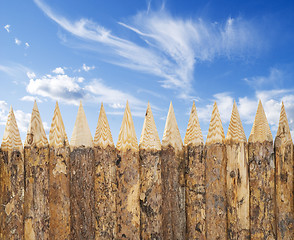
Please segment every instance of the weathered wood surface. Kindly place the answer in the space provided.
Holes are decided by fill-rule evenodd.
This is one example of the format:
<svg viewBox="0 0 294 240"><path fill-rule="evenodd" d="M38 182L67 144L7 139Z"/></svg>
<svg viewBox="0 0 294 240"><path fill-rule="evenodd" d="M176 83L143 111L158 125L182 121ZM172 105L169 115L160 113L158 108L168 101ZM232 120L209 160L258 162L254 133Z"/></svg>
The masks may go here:
<svg viewBox="0 0 294 240"><path fill-rule="evenodd" d="M117 239L140 239L140 203L139 199L140 191L139 162L139 158L138 145L135 130L128 103L127 103L121 127L117 144L118 155L116 163L117 169L117 183L118 187L117 198L117 222L118 226L117 235Z"/></svg>
<svg viewBox="0 0 294 240"><path fill-rule="evenodd" d="M58 240L70 239L70 172L69 168L70 154L70 150L68 141L63 122L59 108L57 102L56 105L49 135L50 146L49 155L49 204L50 222L49 235L50 239L60 239Z"/></svg>
<svg viewBox="0 0 294 240"><path fill-rule="evenodd" d="M252 130L248 142L249 146L248 147L249 155L248 159L249 163L249 172L250 180L249 178L250 194L250 233L251 239L276 239L275 198L275 168L273 144L272 136L261 102L259 102L258 108Z"/></svg>
<svg viewBox="0 0 294 240"><path fill-rule="evenodd" d="M155 124L153 116L150 105L148 104L146 113L141 137L139 146L140 164L140 178L141 182L140 187L140 210L141 208L140 219L141 239L163 239L162 226L162 198L161 165L161 160L160 155L161 145L157 130Z"/></svg>
<svg viewBox="0 0 294 240"><path fill-rule="evenodd" d="M95 167L94 158L93 141L84 110L83 109L82 104L80 104L70 144L72 150L70 154L70 198L71 220L71 239L95 239L95 203L94 180Z"/></svg>
<svg viewBox="0 0 294 240"><path fill-rule="evenodd" d="M185 180L184 175L185 165L184 167L183 144L177 124L172 104L170 104L169 112L167 118L164 134L162 141L161 159L162 161L162 180L163 202L162 208L163 218L163 239L185 239L186 226L185 203Z"/></svg>
<svg viewBox="0 0 294 240"><path fill-rule="evenodd" d="M78 147L73 150L70 155L70 168L71 172L70 183L71 183L70 190L70 198L71 220L71 239L95 239L95 208L94 185L94 171L95 167L94 162L94 150L89 147Z"/></svg>
<svg viewBox="0 0 294 240"><path fill-rule="evenodd" d="M207 228L206 237L208 239L227 239L227 219L226 178L226 169L227 165L226 158L226 151L224 143L225 138L223 129L219 113L215 102L213 109L211 120L207 137L205 149L206 169L206 230Z"/></svg>
<svg viewBox="0 0 294 240"><path fill-rule="evenodd" d="M194 101L193 104L187 129L184 141L184 148L186 165L185 174L185 191L186 213L186 239L197 239L202 240L206 239L205 214L205 196L206 192L205 181L205 160L203 156L204 146L203 138L197 114L196 109Z"/></svg>
<svg viewBox="0 0 294 240"><path fill-rule="evenodd" d="M226 140L227 171L227 189L226 191L228 208L227 206L228 228L228 239L232 239L236 240L241 239L249 239L250 234L249 233L249 187L248 164L248 154L247 141L238 111L236 103L234 102L232 113Z"/></svg>
<svg viewBox="0 0 294 240"><path fill-rule="evenodd" d="M36 102L35 102L31 117L31 120L27 135L25 142L24 151L25 186L24 199L24 239L49 239L49 148L48 143Z"/></svg>
<svg viewBox="0 0 294 240"><path fill-rule="evenodd" d="M279 126L275 140L274 147L275 154L276 172L276 207L277 235L277 239L288 239L286 240L294 239L294 215L293 176L293 144L284 104L282 103L281 113L280 117Z"/></svg>
<svg viewBox="0 0 294 240"><path fill-rule="evenodd" d="M0 161L0 239L23 239L24 230L23 226L24 208L23 210L24 198L24 169L23 148L14 114L11 107L10 110L7 121L1 146Z"/></svg>
<svg viewBox="0 0 294 240"><path fill-rule="evenodd" d="M103 105L101 103L101 107L94 140L95 168L95 198L96 228L95 239L116 239L117 227L116 204L117 185L116 182L116 162L117 158L116 151L112 138L111 132L109 126L104 109Z"/></svg>

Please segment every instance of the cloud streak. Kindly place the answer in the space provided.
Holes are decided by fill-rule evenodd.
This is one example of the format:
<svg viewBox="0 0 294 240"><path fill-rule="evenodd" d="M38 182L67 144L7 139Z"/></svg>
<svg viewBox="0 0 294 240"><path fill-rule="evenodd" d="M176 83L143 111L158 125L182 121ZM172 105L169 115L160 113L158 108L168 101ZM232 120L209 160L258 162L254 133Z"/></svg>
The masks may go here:
<svg viewBox="0 0 294 240"><path fill-rule="evenodd" d="M229 18L223 23L212 23L199 19L195 20L191 19L174 18L163 8L159 11L152 11L150 8L148 11L140 12L129 20L127 23L119 22L121 26L128 29L138 37L139 41L133 41L119 37L114 34L109 30L94 22L84 18L77 21L71 21L53 12L50 7L41 0L34 0L37 5L43 10L45 14L65 30L77 37L81 39L101 44L108 47L108 56L113 58L110 62L117 65L157 76L163 88L177 89L180 98L189 98L193 91L191 89L194 73L195 64L204 61L211 61L215 58L221 56L228 58L245 55L254 52L258 47L258 36L253 25L246 21L240 18L235 19Z"/></svg>

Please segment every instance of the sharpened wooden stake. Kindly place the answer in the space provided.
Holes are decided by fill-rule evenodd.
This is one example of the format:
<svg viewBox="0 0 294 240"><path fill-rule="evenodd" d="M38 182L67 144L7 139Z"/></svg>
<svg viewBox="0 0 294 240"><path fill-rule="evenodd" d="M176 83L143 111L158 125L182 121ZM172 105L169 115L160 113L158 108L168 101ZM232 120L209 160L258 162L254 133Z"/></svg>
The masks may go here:
<svg viewBox="0 0 294 240"><path fill-rule="evenodd" d="M183 145L173 109L172 103L171 102L166 122L162 143L161 160L162 158L162 177L163 199L162 211L163 215L163 239L185 239L186 224L185 205L185 186L184 169L185 171L183 152Z"/></svg>
<svg viewBox="0 0 294 240"><path fill-rule="evenodd" d="M214 103L213 110L212 114L205 146L206 162L206 227L207 231L206 236L207 239L227 239L227 212L226 189L226 170L227 164L225 147L224 142L225 138L222 124L219 112L216 103Z"/></svg>
<svg viewBox="0 0 294 240"><path fill-rule="evenodd" d="M50 228L49 233L50 239L62 240L65 239L70 239L70 173L69 169L70 153L69 143L58 104L56 101L56 104L49 134L50 147L49 156L49 201L50 223Z"/></svg>
<svg viewBox="0 0 294 240"><path fill-rule="evenodd" d="M228 239L240 240L243 239L249 239L249 191L248 161L248 154L247 141L237 107L235 100L234 102L232 113L226 140L227 168L226 176L227 180L227 199L228 235Z"/></svg>
<svg viewBox="0 0 294 240"><path fill-rule="evenodd" d="M24 146L24 158L25 180L24 207L24 211L25 215L24 220L24 238L32 240L35 239L49 239L49 149L48 142L37 105L35 101L27 134Z"/></svg>
<svg viewBox="0 0 294 240"><path fill-rule="evenodd" d="M24 167L23 148L18 128L12 107L11 106L9 113L1 146L2 153L0 163L0 239L23 239L24 230L23 226L24 212L24 200L23 196L24 190Z"/></svg>
<svg viewBox="0 0 294 240"><path fill-rule="evenodd" d="M194 101L193 104L187 129L184 141L185 156L186 164L185 180L186 186L186 194L185 198L186 204L186 220L187 222L186 239L206 239L205 214L205 194L206 190L205 183L205 160L203 157L204 143L199 121L198 118L195 103Z"/></svg>
<svg viewBox="0 0 294 240"><path fill-rule="evenodd" d="M117 228L116 205L117 184L116 183L116 161L117 157L116 152L106 114L102 103L101 105L100 112L95 135L94 140L95 168L95 192L96 224L96 239L116 239Z"/></svg>
<svg viewBox="0 0 294 240"><path fill-rule="evenodd" d="M248 141L249 147L249 172L250 180L249 178L250 194L250 233L251 239L276 239L275 205L275 168L273 144L273 140L269 125L267 121L265 113L262 106L261 101L259 101L258 107L251 133Z"/></svg>
<svg viewBox="0 0 294 240"><path fill-rule="evenodd" d="M95 239L95 205L94 182L94 158L93 141L86 117L82 104L80 103L77 116L72 135L70 145L72 150L70 156L70 197L71 219L71 239Z"/></svg>
<svg viewBox="0 0 294 240"><path fill-rule="evenodd" d="M161 160L160 155L161 145L160 141L153 116L151 109L149 102L146 112L139 146L140 162L140 177L141 181L140 190L140 197L141 219L141 239L163 239L162 228L162 216L161 212L162 204L162 197L161 174Z"/></svg>
<svg viewBox="0 0 294 240"><path fill-rule="evenodd" d="M118 186L117 201L117 210L118 224L117 239L140 239L140 204L139 200L140 190L139 165L139 149L134 126L128 102L127 102L117 143L118 157L116 162L117 168L117 182Z"/></svg>
<svg viewBox="0 0 294 240"><path fill-rule="evenodd" d="M293 144L289 126L285 109L283 102L282 104L279 125L274 145L275 154L276 172L275 178L276 180L276 205L277 239L285 239L289 240L294 238L294 204L293 200L294 196L293 179Z"/></svg>

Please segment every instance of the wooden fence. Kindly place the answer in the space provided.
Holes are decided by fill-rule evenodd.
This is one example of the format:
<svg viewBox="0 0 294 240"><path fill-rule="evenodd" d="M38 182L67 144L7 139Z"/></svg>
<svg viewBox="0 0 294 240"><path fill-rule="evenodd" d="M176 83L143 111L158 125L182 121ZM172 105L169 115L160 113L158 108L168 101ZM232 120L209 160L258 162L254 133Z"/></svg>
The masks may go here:
<svg viewBox="0 0 294 240"><path fill-rule="evenodd" d="M260 101L248 143L244 132L236 104L234 103L228 131L225 137L216 102L214 105L206 143L204 144L195 105L193 104L185 138L183 144L171 103L161 144L150 107L148 103L141 138L138 144L130 109L127 103L116 147L115 147L104 109L102 104L96 131L93 141L82 105L80 105L70 144L67 137L58 104L55 109L48 142L37 106L35 101L25 143L23 148L12 107L10 110L1 147L0 160L0 239L123 239L208 239L294 239L293 154L293 144L284 105L282 105L278 131L274 142L261 102Z"/></svg>

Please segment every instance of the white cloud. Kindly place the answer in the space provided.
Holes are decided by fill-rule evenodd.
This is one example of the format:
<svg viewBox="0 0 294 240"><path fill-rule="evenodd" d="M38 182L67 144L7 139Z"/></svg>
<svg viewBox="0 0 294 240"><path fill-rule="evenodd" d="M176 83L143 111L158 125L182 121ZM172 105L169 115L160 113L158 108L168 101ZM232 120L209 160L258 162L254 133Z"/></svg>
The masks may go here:
<svg viewBox="0 0 294 240"><path fill-rule="evenodd" d="M64 29L74 35L89 42L103 44L106 52L108 49L108 55L111 59L107 60L117 65L154 75L160 78L162 87L176 89L179 93L179 97L184 98L188 98L192 94L191 87L195 64L202 61L210 61L219 56L223 56L230 58L237 56L243 56L251 53L255 54L260 44L257 32L252 24L240 18L235 19L229 18L225 23L211 23L201 19L190 19L176 18L167 13L164 7L159 11L140 12L127 23L118 23L122 26L134 32L142 40L140 44L117 36L109 30L98 24L87 19L83 19L73 22L55 13L41 0L33 0L47 15ZM97 49L96 45L93 49Z"/></svg>
<svg viewBox="0 0 294 240"><path fill-rule="evenodd" d="M87 72L91 70L94 70L95 68L95 66L90 66L92 67L85 65L87 64L83 64L82 69Z"/></svg>
<svg viewBox="0 0 294 240"><path fill-rule="evenodd" d="M42 102L42 100L37 97L33 96L25 96L23 97L19 100L24 101L34 102L36 100L38 102Z"/></svg>
<svg viewBox="0 0 294 240"><path fill-rule="evenodd" d="M28 78L31 79L35 78L36 76L37 75L33 72L28 72L26 73Z"/></svg>
<svg viewBox="0 0 294 240"><path fill-rule="evenodd" d="M80 99L84 98L84 94L83 90L78 83L78 79L74 77L70 77L67 75L57 75L53 76L49 74L37 79L30 79L29 83L26 88L27 92L33 95L38 95L47 98L52 98L50 99L61 101L69 104L73 104L78 105Z"/></svg>
<svg viewBox="0 0 294 240"><path fill-rule="evenodd" d="M5 29L9 34L10 30L10 25L8 24L4 26Z"/></svg>
<svg viewBox="0 0 294 240"><path fill-rule="evenodd" d="M15 111L14 112L15 116L18 126L20 132L25 133L27 132L28 127L31 120L31 115L30 113L26 113L21 110L17 110Z"/></svg>
<svg viewBox="0 0 294 240"><path fill-rule="evenodd" d="M17 38L15 38L15 44L20 45L21 45L21 40L20 40Z"/></svg>
<svg viewBox="0 0 294 240"><path fill-rule="evenodd" d="M106 85L102 80L94 80L90 82L81 77L71 77L67 75L63 74L53 75L48 74L38 78L32 73L27 73L30 79L28 84L26 88L27 92L34 96L24 96L21 100L25 101L29 101L34 100L37 96L41 96L45 98L48 98L70 104L78 105L80 100L87 101L103 102L107 104L114 109L124 108L126 101L129 100L131 105L137 110L141 110L141 106L145 108L145 104L140 100L133 96L120 90L118 90Z"/></svg>
<svg viewBox="0 0 294 240"><path fill-rule="evenodd" d="M27 41L25 44L26 48L29 48L30 46L30 45Z"/></svg>
<svg viewBox="0 0 294 240"><path fill-rule="evenodd" d="M58 74L65 74L64 69L62 67L58 67L56 68L51 72Z"/></svg>

